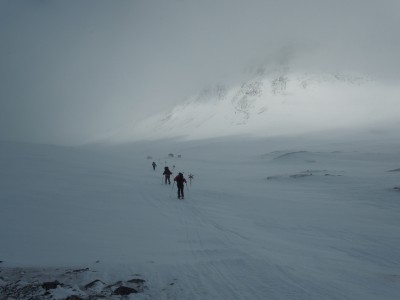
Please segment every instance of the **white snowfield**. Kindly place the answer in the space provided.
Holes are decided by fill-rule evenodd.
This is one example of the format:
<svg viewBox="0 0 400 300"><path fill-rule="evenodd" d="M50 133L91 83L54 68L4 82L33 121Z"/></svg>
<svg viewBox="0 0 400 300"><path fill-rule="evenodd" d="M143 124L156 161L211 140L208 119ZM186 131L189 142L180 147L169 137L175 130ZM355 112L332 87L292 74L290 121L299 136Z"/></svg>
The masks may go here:
<svg viewBox="0 0 400 300"><path fill-rule="evenodd" d="M5 287L36 272L32 282L57 280L64 285L51 290L43 299L65 299L74 294L86 300L94 291L83 287L94 280L105 285L138 277L147 281L141 293L126 296L131 299L294 299L309 300L313 299L394 300L400 296L400 191L393 188L400 185L400 141L375 136L369 140L335 143L302 137L283 139L278 138L255 141L251 139L137 143L127 146L72 148L41 145L0 143L0 287L0 300L6 297ZM185 191L185 200L177 200L175 187L162 184L162 173L165 161L174 173L194 174L194 179ZM65 272L84 269L81 276L66 276ZM151 165L153 160L158 164L155 172ZM122 296L108 296L117 300ZM168 158L170 152L176 158Z"/></svg>

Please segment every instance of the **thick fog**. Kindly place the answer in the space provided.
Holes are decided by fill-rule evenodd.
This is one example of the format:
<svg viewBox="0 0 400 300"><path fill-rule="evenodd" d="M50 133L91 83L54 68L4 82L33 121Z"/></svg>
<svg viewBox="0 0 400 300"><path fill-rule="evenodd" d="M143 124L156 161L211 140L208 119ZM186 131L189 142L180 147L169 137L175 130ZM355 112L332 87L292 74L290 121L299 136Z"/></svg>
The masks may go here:
<svg viewBox="0 0 400 300"><path fill-rule="evenodd" d="M290 0L204 0L200 1L188 0L104 1L0 0L0 139L46 143L75 144L97 138L135 121L166 109L208 85L218 82L233 83L247 75L250 70L259 66L284 63L294 69L303 70L357 72L374 78L382 84L396 86L400 80L400 2L396 0L375 1L371 0L335 1L311 0L302 1Z"/></svg>

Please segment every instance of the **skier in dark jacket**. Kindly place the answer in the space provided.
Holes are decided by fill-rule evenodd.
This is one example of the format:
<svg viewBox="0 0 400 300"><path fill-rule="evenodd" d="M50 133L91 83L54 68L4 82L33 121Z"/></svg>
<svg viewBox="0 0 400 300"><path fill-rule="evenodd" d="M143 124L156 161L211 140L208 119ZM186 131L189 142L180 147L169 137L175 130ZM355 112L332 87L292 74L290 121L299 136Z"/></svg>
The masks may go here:
<svg viewBox="0 0 400 300"><path fill-rule="evenodd" d="M155 170L157 165L156 164L154 161L152 162L153 170Z"/></svg>
<svg viewBox="0 0 400 300"><path fill-rule="evenodd" d="M171 184L170 179L170 175L172 175L172 173L167 166L166 168L165 166L164 170L163 175L165 175L165 183L166 185L168 180L168 184Z"/></svg>
<svg viewBox="0 0 400 300"><path fill-rule="evenodd" d="M177 182L178 194L178 199L182 198L183 200L184 198L184 183L186 183L187 182L182 173L180 173L174 178L174 182Z"/></svg>

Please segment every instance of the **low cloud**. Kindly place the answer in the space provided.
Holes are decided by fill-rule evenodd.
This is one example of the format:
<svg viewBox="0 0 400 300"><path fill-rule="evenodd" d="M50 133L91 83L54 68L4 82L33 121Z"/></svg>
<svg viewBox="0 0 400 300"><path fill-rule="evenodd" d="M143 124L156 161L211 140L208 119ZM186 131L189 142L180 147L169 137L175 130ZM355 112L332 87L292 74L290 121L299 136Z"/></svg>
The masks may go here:
<svg viewBox="0 0 400 300"><path fill-rule="evenodd" d="M189 95L196 93L205 86L218 82L233 83L242 81L250 71L262 66L285 64L296 70L336 70L362 73L387 83L399 81L400 26L399 1L365 1L337 2L312 0L300 1L241 1L237 0L213 1L107 1L17 1L5 0L0 3L0 37L3 45L0 50L1 107L0 118L0 139L25 140L40 142L73 144L85 141L122 127L128 123L161 111L181 101Z"/></svg>

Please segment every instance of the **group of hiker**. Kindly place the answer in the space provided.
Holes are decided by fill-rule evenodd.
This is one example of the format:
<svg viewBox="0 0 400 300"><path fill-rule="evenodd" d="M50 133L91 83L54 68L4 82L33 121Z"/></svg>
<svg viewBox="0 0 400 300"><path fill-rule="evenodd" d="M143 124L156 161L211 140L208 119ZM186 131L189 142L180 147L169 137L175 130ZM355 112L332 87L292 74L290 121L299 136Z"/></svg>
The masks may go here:
<svg viewBox="0 0 400 300"><path fill-rule="evenodd" d="M182 172L179 172L177 176L175 176L174 181L174 185L176 181L178 192L178 199L184 199L184 185L186 184L187 187L187 181ZM164 176L165 184L171 184L170 176L173 174L167 165L166 167L165 165L163 175ZM153 167L154 172L155 171L157 166L155 162L153 161L152 165ZM193 178L193 174L189 174L190 183Z"/></svg>

